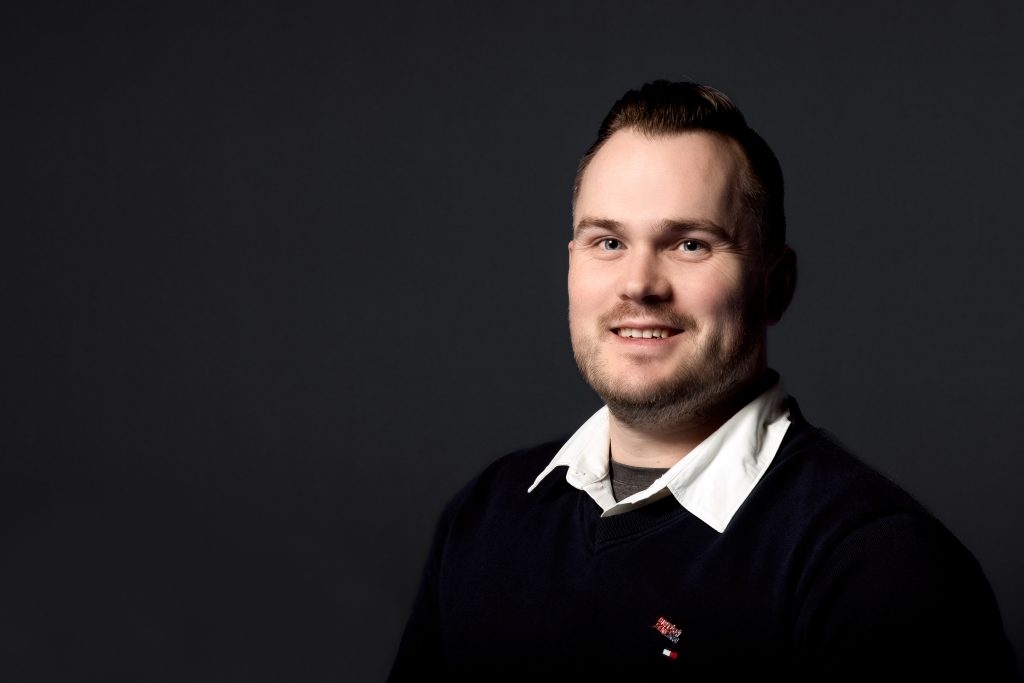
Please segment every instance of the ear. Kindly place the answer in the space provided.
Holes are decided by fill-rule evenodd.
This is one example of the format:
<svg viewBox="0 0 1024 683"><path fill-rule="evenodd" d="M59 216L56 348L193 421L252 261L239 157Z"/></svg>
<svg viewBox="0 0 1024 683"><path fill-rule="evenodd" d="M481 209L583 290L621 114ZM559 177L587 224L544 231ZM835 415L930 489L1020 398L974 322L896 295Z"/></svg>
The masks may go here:
<svg viewBox="0 0 1024 683"><path fill-rule="evenodd" d="M786 244L780 254L769 266L766 273L765 288L765 300L766 322L770 325L779 322L792 300L797 281L797 260L796 253Z"/></svg>

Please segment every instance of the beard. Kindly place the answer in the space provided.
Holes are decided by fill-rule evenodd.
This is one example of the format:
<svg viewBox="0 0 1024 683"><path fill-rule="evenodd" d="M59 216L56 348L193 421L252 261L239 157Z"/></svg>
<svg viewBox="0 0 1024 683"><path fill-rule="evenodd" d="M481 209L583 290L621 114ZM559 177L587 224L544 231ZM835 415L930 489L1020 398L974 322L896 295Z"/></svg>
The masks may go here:
<svg viewBox="0 0 1024 683"><path fill-rule="evenodd" d="M596 336L586 336L571 330L573 353L582 377L602 399L616 419L627 425L648 428L668 427L726 419L746 401L751 388L764 368L765 325L750 311L738 311L728 327L738 332L731 335L719 330L710 330L702 337L696 321L690 317L652 307L626 305L601 318L598 323L598 334L609 329L614 321L631 318L655 318L699 340L695 349L665 377L655 382L614 376L601 352L602 341Z"/></svg>

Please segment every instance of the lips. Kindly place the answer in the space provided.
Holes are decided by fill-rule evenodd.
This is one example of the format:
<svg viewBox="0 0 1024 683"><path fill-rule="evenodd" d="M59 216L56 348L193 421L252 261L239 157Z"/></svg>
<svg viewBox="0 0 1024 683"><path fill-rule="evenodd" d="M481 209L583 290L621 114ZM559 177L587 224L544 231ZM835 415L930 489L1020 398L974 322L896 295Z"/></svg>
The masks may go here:
<svg viewBox="0 0 1024 683"><path fill-rule="evenodd" d="M641 345L645 339L648 345L658 345L686 331L693 331L697 329L696 321L692 317L681 312L668 305L652 306L638 306L624 302L600 317L598 321L599 326L619 338Z"/></svg>
<svg viewBox="0 0 1024 683"><path fill-rule="evenodd" d="M670 328L650 327L638 328L624 327L613 328L612 331L621 337L639 339L660 339L667 338L679 333L680 330Z"/></svg>
<svg viewBox="0 0 1024 683"><path fill-rule="evenodd" d="M674 330L670 328L616 328L611 331L621 337L625 337L629 339L664 339L679 334L679 330Z"/></svg>

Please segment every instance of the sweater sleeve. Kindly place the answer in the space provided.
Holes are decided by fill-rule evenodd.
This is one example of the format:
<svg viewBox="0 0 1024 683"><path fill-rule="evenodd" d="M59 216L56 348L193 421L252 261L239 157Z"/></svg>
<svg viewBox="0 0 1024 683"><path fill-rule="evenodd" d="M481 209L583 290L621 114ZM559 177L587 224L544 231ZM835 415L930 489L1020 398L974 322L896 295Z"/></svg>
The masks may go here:
<svg viewBox="0 0 1024 683"><path fill-rule="evenodd" d="M443 665L441 646L441 633L438 604L438 582L451 505L445 509L436 528L432 544L423 570L419 587L388 679L389 683L398 683L402 681L423 680L433 673L441 672Z"/></svg>
<svg viewBox="0 0 1024 683"><path fill-rule="evenodd" d="M876 519L852 531L837 544L811 580L796 616L796 658L807 677L819 680L889 679L922 680L1013 680L1015 664L1012 649L1006 638L994 595L975 558L938 521L924 514L907 512Z"/></svg>
<svg viewBox="0 0 1024 683"><path fill-rule="evenodd" d="M443 673L445 665L439 604L439 585L446 546L452 522L465 497L472 488L473 481L453 497L442 511L423 570L419 587L388 679L389 683L399 683L403 681L422 681L433 673Z"/></svg>

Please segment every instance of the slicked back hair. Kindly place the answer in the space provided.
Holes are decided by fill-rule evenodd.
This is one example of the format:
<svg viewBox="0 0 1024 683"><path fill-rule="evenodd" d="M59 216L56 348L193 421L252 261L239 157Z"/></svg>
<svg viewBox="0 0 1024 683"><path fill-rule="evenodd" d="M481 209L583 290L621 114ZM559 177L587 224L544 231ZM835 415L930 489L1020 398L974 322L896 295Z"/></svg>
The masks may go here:
<svg viewBox="0 0 1024 683"><path fill-rule="evenodd" d="M763 255L769 259L779 254L785 244L784 184L781 166L768 144L747 124L743 115L727 95L712 87L691 82L674 82L658 80L628 92L614 104L602 123L596 139L579 162L573 189L573 207L577 200L583 174L593 157L613 134L620 130L633 130L651 137L697 131L719 134L735 141L744 153L746 164L741 190L746 210L758 227L757 235Z"/></svg>

